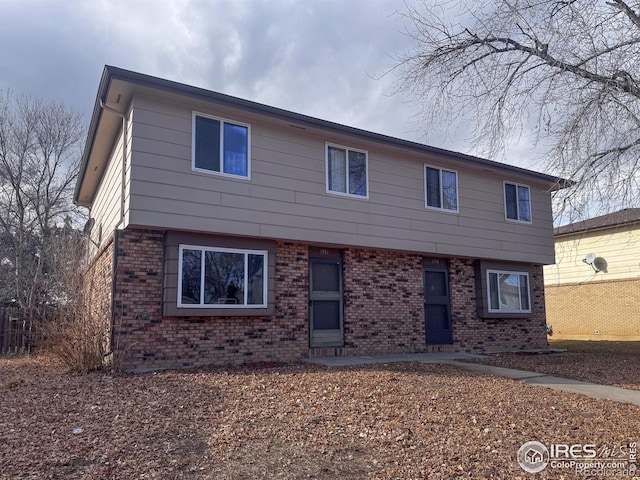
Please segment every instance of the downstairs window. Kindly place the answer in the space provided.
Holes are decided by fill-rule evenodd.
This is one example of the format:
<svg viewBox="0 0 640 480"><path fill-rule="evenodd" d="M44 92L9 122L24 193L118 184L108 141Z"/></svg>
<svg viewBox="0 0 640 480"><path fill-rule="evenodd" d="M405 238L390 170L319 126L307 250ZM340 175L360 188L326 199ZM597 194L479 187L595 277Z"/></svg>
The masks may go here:
<svg viewBox="0 0 640 480"><path fill-rule="evenodd" d="M247 250L186 245L179 245L178 284L177 307L200 308L267 308L267 283L265 274L267 267L267 251Z"/></svg>
<svg viewBox="0 0 640 480"><path fill-rule="evenodd" d="M529 275L525 272L517 272L493 270L487 270L488 306L488 312L511 313L531 313L529 285Z"/></svg>

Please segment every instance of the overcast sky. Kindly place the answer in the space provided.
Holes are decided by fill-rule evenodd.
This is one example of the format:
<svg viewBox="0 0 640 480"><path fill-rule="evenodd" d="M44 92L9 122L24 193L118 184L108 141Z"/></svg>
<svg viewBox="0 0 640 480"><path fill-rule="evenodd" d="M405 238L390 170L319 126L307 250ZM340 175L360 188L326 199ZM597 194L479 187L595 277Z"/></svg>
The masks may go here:
<svg viewBox="0 0 640 480"><path fill-rule="evenodd" d="M394 65L394 56L410 49L414 42L403 33L404 24L397 12L406 10L405 0L201 0L39 0L0 0L0 46L0 89L63 102L84 114L89 122L103 66L107 64L236 96L347 125L467 153L475 153L464 132L445 125L428 132L418 120L419 108L413 99L394 92L395 74L380 77ZM533 168L535 153L525 141L496 160Z"/></svg>

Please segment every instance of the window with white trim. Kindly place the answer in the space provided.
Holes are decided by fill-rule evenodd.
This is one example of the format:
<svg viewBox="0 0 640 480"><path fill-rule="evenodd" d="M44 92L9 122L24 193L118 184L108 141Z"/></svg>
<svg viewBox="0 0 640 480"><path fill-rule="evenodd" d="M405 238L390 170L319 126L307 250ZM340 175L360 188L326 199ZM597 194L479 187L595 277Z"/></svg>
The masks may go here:
<svg viewBox="0 0 640 480"><path fill-rule="evenodd" d="M265 308L267 304L267 251L244 250L186 245L179 245L178 277L178 307L225 308Z"/></svg>
<svg viewBox="0 0 640 480"><path fill-rule="evenodd" d="M457 171L442 169L425 165L425 206L428 208L434 208L446 210L454 212L458 212L457 175Z"/></svg>
<svg viewBox="0 0 640 480"><path fill-rule="evenodd" d="M192 166L194 170L248 178L250 170L250 125L244 124L194 112L192 130Z"/></svg>
<svg viewBox="0 0 640 480"><path fill-rule="evenodd" d="M504 182L505 208L505 215L507 219L516 221L527 222L531 222L531 209L530 190L528 186L508 182Z"/></svg>
<svg viewBox="0 0 640 480"><path fill-rule="evenodd" d="M362 150L358 150L340 146L327 144L326 149L326 187L328 192L368 198L368 170L367 152Z"/></svg>
<svg viewBox="0 0 640 480"><path fill-rule="evenodd" d="M531 312L529 283L529 276L527 272L518 272L494 270L487 270L488 306L488 312L513 313L527 313Z"/></svg>

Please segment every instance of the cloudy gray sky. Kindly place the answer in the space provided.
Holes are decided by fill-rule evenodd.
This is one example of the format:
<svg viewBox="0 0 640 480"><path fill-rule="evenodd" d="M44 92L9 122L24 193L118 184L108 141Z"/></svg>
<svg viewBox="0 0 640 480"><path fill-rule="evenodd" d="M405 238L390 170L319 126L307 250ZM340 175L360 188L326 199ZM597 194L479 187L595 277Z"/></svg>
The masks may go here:
<svg viewBox="0 0 640 480"><path fill-rule="evenodd" d="M418 118L419 109L414 99L394 92L394 73L379 78L394 65L394 56L410 49L414 42L403 33L404 23L398 13L416 0L27 0L0 0L0 46L0 89L37 96L72 106L89 120L103 67L107 64L193 85L360 128L467 153L476 153L463 131L445 125L427 131ZM525 141L496 160L533 168L535 154Z"/></svg>

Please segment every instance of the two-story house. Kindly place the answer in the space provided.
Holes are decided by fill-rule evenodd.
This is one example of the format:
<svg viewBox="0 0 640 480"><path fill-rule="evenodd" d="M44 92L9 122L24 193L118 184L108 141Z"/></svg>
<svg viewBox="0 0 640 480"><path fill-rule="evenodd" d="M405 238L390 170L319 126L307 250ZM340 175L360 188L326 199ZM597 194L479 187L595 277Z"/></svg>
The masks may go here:
<svg viewBox="0 0 640 480"><path fill-rule="evenodd" d="M441 350L486 351L547 348L542 265L555 262L550 192L563 184L557 177L342 125L230 96L108 66L100 83L74 200L90 210L91 257L87 287L94 292L94 305L108 320L115 362L128 370L249 361L290 360L314 356L379 354Z"/></svg>

